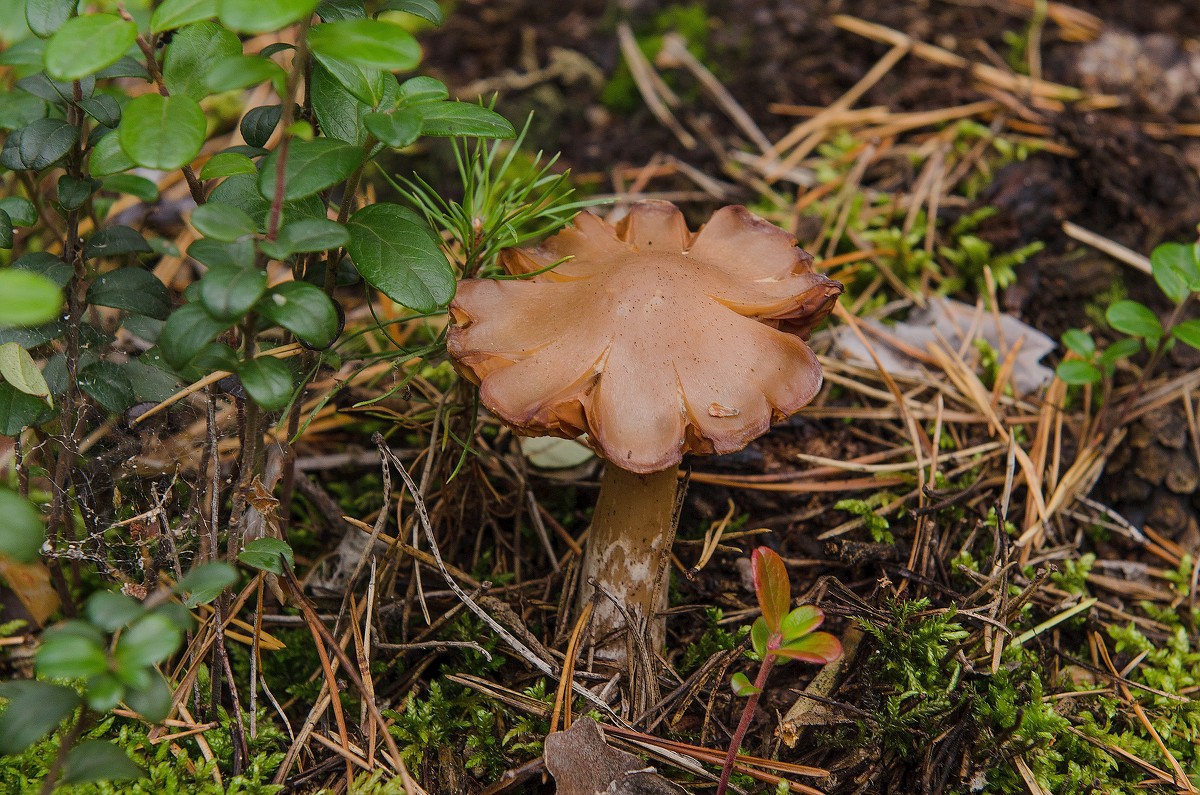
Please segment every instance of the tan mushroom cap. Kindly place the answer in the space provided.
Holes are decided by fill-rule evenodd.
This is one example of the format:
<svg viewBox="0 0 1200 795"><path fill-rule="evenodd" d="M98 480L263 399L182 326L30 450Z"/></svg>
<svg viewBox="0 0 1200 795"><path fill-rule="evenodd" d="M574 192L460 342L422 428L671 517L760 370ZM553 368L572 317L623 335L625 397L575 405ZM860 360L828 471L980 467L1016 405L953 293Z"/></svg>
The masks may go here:
<svg viewBox="0 0 1200 795"><path fill-rule="evenodd" d="M511 275L536 274L520 280L463 280L452 304L448 348L460 371L479 386L482 403L521 435L587 436L586 442L612 463L639 474L660 471L678 464L684 453L725 453L738 450L767 431L771 422L794 413L815 398L823 379L815 356L802 339L831 311L843 285L811 271L812 257L798 247L793 236L739 206L722 207L696 234L689 232L680 210L668 202L641 202L615 227L586 212L538 248L506 250L500 260ZM548 272L536 273L566 257L573 258Z"/></svg>

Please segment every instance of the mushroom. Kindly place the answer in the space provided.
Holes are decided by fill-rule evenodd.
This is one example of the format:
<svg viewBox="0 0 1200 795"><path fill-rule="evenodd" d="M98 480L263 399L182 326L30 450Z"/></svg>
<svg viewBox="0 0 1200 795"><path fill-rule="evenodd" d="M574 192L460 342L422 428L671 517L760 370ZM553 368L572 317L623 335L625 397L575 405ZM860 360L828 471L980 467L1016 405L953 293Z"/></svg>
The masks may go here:
<svg viewBox="0 0 1200 795"><path fill-rule="evenodd" d="M719 454L737 451L766 432L772 421L791 415L815 398L823 381L818 361L803 339L832 309L843 285L811 271L812 257L798 247L793 236L739 206L722 207L697 233L690 233L680 210L666 201L637 202L615 227L585 211L572 225L534 248L504 250L500 263L515 280L464 279L451 306L447 346L459 372L479 386L482 405L520 435L580 438L604 459L604 471L582 567L580 605L601 591L592 612L599 653L612 659L624 658L626 615L656 649L665 639L666 576L675 528L679 467L684 454Z"/></svg>

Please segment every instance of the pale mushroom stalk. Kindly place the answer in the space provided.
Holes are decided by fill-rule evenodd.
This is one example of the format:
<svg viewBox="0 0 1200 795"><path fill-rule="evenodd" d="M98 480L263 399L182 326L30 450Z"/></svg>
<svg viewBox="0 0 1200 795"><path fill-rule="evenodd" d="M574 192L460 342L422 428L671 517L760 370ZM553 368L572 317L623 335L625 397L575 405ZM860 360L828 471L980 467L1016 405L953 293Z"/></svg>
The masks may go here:
<svg viewBox="0 0 1200 795"><path fill-rule="evenodd" d="M618 606L618 602L636 627L646 627L642 635L656 650L665 642L665 622L660 618L667 605L670 553L675 531L679 467L646 474L633 473L606 461L581 570L580 603L594 599L592 631L597 643L597 651L602 657L619 658L626 656L626 640L622 632L626 625L626 618Z"/></svg>

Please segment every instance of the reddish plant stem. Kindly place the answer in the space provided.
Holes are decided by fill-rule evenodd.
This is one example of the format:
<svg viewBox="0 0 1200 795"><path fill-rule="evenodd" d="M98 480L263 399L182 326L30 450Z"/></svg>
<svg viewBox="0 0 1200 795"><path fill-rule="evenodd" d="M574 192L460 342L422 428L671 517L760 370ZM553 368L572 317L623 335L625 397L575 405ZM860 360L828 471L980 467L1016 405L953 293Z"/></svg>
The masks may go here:
<svg viewBox="0 0 1200 795"><path fill-rule="evenodd" d="M728 751L723 764L716 795L725 795L736 757L754 714L762 691L765 687L767 679L776 659L774 654L768 653L762 661L757 675L753 684L757 691L748 698L738 725L731 739ZM772 642L768 644L768 649L778 648L778 643L773 637Z"/></svg>

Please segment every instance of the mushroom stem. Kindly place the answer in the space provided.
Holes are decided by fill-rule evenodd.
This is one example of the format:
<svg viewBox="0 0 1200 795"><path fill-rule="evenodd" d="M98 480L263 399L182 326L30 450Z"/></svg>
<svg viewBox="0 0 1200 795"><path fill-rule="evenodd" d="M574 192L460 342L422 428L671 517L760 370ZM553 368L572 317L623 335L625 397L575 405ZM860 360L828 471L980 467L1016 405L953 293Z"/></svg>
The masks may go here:
<svg viewBox="0 0 1200 795"><path fill-rule="evenodd" d="M665 620L662 614L667 606L667 585L670 551L676 528L675 519L678 484L678 466L648 474L631 473L606 460L602 478L600 494L594 513L582 569L580 604L595 598L592 624L598 655L611 660L623 660L634 646L626 643L627 620L613 600L626 610L635 632L641 632L651 655L665 643Z"/></svg>

